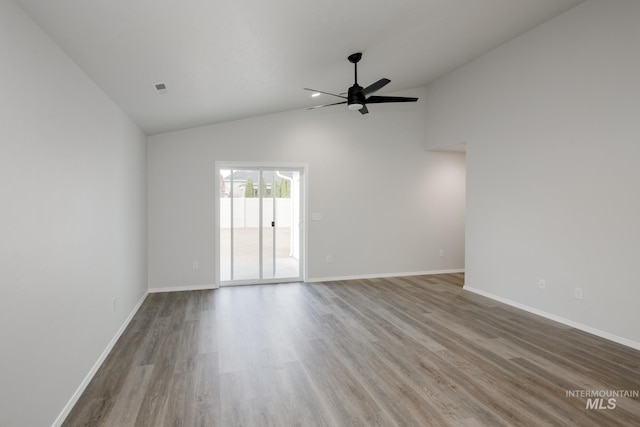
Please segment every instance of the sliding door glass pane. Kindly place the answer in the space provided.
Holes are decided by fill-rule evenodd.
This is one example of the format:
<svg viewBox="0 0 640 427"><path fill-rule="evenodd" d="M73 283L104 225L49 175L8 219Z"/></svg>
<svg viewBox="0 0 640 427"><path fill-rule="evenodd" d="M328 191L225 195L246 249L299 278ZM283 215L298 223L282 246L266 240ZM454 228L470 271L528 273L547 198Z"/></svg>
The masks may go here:
<svg viewBox="0 0 640 427"><path fill-rule="evenodd" d="M259 242L259 207L259 171L253 170L233 170L234 189L232 198L233 212L232 222L233 246L232 280L246 280L259 279L259 255L260 251Z"/></svg>
<svg viewBox="0 0 640 427"><path fill-rule="evenodd" d="M224 169L220 171L219 206L220 210L219 214L220 222L219 232L220 244L220 281L227 281L231 280L231 266L232 262L231 251L231 219L232 215L231 210L231 201L233 184L231 170Z"/></svg>
<svg viewBox="0 0 640 427"><path fill-rule="evenodd" d="M275 186L276 190L274 199L275 205L275 239L274 243L275 251L275 267L274 278L300 277L300 250L299 246L300 236L300 173L296 171L280 171L276 173Z"/></svg>
<svg viewBox="0 0 640 427"><path fill-rule="evenodd" d="M266 169L262 174L261 188L263 212L262 221L262 240L263 272L263 279L272 279L274 276L274 233L275 229L274 202L274 181L275 173Z"/></svg>

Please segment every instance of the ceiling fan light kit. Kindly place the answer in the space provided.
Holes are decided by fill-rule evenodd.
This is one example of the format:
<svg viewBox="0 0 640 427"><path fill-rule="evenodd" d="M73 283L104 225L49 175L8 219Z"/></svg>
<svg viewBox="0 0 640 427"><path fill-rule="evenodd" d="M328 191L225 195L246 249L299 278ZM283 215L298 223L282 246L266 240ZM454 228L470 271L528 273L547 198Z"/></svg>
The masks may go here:
<svg viewBox="0 0 640 427"><path fill-rule="evenodd" d="M362 53L358 52L348 56L348 60L354 64L354 85L349 88L346 96L331 93L308 88L303 89L316 93L325 94L344 99L345 101L311 107L308 109L312 109L342 104L346 104L350 110L358 110L362 114L367 114L368 110L366 104L371 103L413 102L417 102L418 98L408 97L372 96L370 96L391 82L388 78L383 78L365 88L361 87L358 83L357 74L357 65L362 57Z"/></svg>

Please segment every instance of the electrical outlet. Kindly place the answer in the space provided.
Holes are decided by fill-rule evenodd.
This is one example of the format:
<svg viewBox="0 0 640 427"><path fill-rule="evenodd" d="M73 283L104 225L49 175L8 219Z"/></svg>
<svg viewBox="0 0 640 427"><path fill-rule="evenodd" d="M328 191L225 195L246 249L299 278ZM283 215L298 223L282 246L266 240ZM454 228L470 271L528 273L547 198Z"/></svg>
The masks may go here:
<svg viewBox="0 0 640 427"><path fill-rule="evenodd" d="M332 257L331 255L327 255L326 258L326 263L331 263L332 261Z"/></svg>
<svg viewBox="0 0 640 427"><path fill-rule="evenodd" d="M192 267L194 270L199 269L199 261L193 261L192 266Z"/></svg>
<svg viewBox="0 0 640 427"><path fill-rule="evenodd" d="M444 249L440 249L439 252L439 257L442 258L445 256L445 251Z"/></svg>
<svg viewBox="0 0 640 427"><path fill-rule="evenodd" d="M574 298L577 299L582 300L583 298L583 289L581 288L575 288L574 293Z"/></svg>
<svg viewBox="0 0 640 427"><path fill-rule="evenodd" d="M544 279L539 279L539 289L546 289L546 280Z"/></svg>
<svg viewBox="0 0 640 427"><path fill-rule="evenodd" d="M112 311L115 312L117 307L117 298L115 297L113 298L112 299Z"/></svg>

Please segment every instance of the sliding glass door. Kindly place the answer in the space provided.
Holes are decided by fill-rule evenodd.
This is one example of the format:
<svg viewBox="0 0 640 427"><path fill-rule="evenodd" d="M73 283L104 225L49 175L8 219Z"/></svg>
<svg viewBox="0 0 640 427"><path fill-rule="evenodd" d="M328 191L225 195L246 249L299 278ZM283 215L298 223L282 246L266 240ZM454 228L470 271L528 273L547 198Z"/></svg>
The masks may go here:
<svg viewBox="0 0 640 427"><path fill-rule="evenodd" d="M302 280L302 255L301 246L302 190L301 185L304 169L264 167L223 167L219 169L219 268L221 285L294 281Z"/></svg>

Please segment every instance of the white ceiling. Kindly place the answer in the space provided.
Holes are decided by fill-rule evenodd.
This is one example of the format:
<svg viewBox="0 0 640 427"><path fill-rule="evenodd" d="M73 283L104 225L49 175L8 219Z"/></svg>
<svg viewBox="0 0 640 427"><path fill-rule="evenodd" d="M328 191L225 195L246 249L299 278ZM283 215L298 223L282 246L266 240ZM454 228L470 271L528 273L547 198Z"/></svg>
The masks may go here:
<svg viewBox="0 0 640 427"><path fill-rule="evenodd" d="M303 86L335 93L344 92L353 82L353 67L345 57L360 50L365 54L359 65L359 83L364 87L385 76L392 81L380 94L419 87L576 5L584 0L195 0L16 0L25 10L116 104L149 135L169 131L331 102L336 99L325 95L312 100ZM167 83L168 93L160 96L155 92L154 83Z"/></svg>

